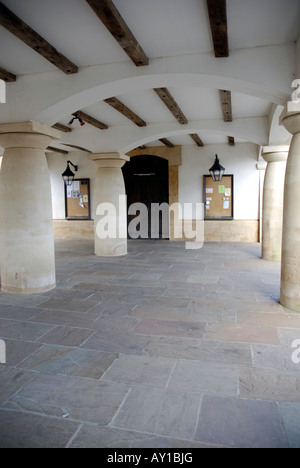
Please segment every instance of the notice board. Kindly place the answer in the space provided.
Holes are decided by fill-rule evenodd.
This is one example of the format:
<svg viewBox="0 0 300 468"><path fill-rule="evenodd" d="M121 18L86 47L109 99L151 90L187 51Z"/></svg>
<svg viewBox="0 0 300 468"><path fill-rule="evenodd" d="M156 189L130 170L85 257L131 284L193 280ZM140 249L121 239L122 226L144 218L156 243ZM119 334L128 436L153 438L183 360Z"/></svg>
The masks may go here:
<svg viewBox="0 0 300 468"><path fill-rule="evenodd" d="M226 220L234 218L234 175L224 175L221 181L214 181L211 176L204 176L204 199L205 215L205 219L210 220L216 219L217 220L223 219Z"/></svg>
<svg viewBox="0 0 300 468"><path fill-rule="evenodd" d="M90 220L90 179L75 179L71 186L65 186L65 199L66 219L71 220Z"/></svg>

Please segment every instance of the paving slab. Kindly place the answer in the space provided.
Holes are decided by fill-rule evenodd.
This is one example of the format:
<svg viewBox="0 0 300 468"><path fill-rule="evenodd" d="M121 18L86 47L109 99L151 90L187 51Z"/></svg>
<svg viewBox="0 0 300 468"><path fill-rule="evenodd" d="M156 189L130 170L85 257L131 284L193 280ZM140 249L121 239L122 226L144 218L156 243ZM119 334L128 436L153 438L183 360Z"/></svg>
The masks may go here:
<svg viewBox="0 0 300 468"><path fill-rule="evenodd" d="M129 394L116 417L112 422L112 426L115 427L168 436L173 438L188 439L192 439L196 428L201 398L201 395L180 392L176 391L151 388L142 388L134 387Z"/></svg>
<svg viewBox="0 0 300 468"><path fill-rule="evenodd" d="M48 300L41 305L40 304L40 308L47 309L59 310L63 310L75 312L86 312L93 308L96 304L94 302L86 301L73 300L67 299L54 298Z"/></svg>
<svg viewBox="0 0 300 468"><path fill-rule="evenodd" d="M145 306L139 305L133 309L130 313L131 316L138 317L153 319L169 320L188 321L190 320L193 311L186 309L182 308L168 307L157 307Z"/></svg>
<svg viewBox="0 0 300 468"><path fill-rule="evenodd" d="M258 343L279 344L280 342L277 329L269 327L246 325L221 324L223 325L209 325L206 330L205 336L207 340L226 341L243 342L254 343Z"/></svg>
<svg viewBox="0 0 300 468"><path fill-rule="evenodd" d="M245 368L240 368L240 396L246 398L258 399L274 401L291 402L300 402L300 394L299 390L300 386L300 373L291 371L292 372L269 369L251 368L243 367Z"/></svg>
<svg viewBox="0 0 300 468"><path fill-rule="evenodd" d="M224 398L208 395L204 395L195 439L202 442L212 443L212 442L238 448L287 448L287 440L276 403L234 398Z"/></svg>
<svg viewBox="0 0 300 468"><path fill-rule="evenodd" d="M176 366L172 374L168 388L182 391L200 393L204 393L228 395L237 396L238 392L238 370L237 366L194 361L190 362L183 361L179 361Z"/></svg>
<svg viewBox="0 0 300 468"><path fill-rule="evenodd" d="M32 342L26 342L18 340L5 339L6 351L6 365L11 367L15 367L21 362L40 348L43 344Z"/></svg>
<svg viewBox="0 0 300 468"><path fill-rule="evenodd" d="M288 346L275 345L263 344L252 344L253 356L253 363L254 367L261 368L270 368L282 370L300 372L300 364L293 363L292 357L292 353L296 350Z"/></svg>
<svg viewBox="0 0 300 468"><path fill-rule="evenodd" d="M21 388L18 393L13 395L6 403L4 407L15 410L24 411L66 419L91 422L103 425L109 424L118 410L129 390L128 386L106 382L67 376L42 374L40 372L31 382Z"/></svg>
<svg viewBox="0 0 300 468"><path fill-rule="evenodd" d="M135 385L149 386L163 388L166 386L170 378L176 362L173 360L162 358L153 358L145 356L120 355L118 359L116 359L111 367L104 375L102 380L117 382Z"/></svg>
<svg viewBox="0 0 300 468"><path fill-rule="evenodd" d="M77 328L65 326L55 326L50 332L44 335L36 341L41 343L48 344L58 345L70 347L78 347L82 344L94 333L94 329Z"/></svg>
<svg viewBox="0 0 300 468"><path fill-rule="evenodd" d="M300 403L280 403L280 407L287 437L288 440L289 448L300 448Z"/></svg>
<svg viewBox="0 0 300 468"><path fill-rule="evenodd" d="M50 310L38 311L37 309L37 314L30 319L37 324L48 324L65 326L83 328L91 327L93 323L101 314L100 310L94 313L90 312L84 313L80 312L76 312L55 310ZM0 335L1 333L1 323L0 325ZM105 307L102 308L105 310Z"/></svg>
<svg viewBox="0 0 300 468"><path fill-rule="evenodd" d="M206 323L197 322L179 321L166 320L148 319L143 319L136 327L134 330L134 333L151 335L174 336L190 338L203 338L205 333Z"/></svg>
<svg viewBox="0 0 300 468"><path fill-rule="evenodd" d="M152 448L179 449L215 448L217 447L213 444L208 444L187 440L174 439L162 436L158 436L145 433L137 432L109 427L104 427L85 424L80 429L69 446L69 448Z"/></svg>
<svg viewBox="0 0 300 468"><path fill-rule="evenodd" d="M17 321L5 319L0 319L0 337L26 341L35 341L48 332L54 327L47 324L42 324L38 323Z"/></svg>
<svg viewBox="0 0 300 468"><path fill-rule="evenodd" d="M35 375L34 373L25 371L20 369L16 369L9 367L5 365L0 365L0 406L4 403L12 396L21 389L27 384L34 379Z"/></svg>
<svg viewBox="0 0 300 468"><path fill-rule="evenodd" d="M96 331L92 337L85 341L85 343L81 346L84 348L108 352L130 354L141 354L149 342L151 338L149 336L125 333L121 333L109 331Z"/></svg>
<svg viewBox="0 0 300 468"><path fill-rule="evenodd" d="M18 367L24 369L38 371L48 373L70 375L94 379L99 379L103 374L111 365L118 356L117 354L110 353L106 353L95 351L57 346L44 345L21 363Z"/></svg>
<svg viewBox="0 0 300 468"><path fill-rule="evenodd" d="M46 417L38 415L12 411L0 410L0 448L65 448L68 442L75 433L80 425L76 422Z"/></svg>
<svg viewBox="0 0 300 468"><path fill-rule="evenodd" d="M153 356L157 356L166 357L174 359L195 360L219 363L218 362L236 365L252 365L251 347L250 344L244 343L216 342L215 341L190 339L174 337L166 337L152 336L151 340L145 349L144 353Z"/></svg>

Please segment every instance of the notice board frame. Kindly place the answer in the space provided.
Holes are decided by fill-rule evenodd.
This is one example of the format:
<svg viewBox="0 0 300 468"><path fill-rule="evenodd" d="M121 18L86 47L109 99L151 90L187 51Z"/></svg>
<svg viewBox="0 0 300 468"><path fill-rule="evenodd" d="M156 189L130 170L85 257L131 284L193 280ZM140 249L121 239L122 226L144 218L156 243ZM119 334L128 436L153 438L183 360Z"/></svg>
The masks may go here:
<svg viewBox="0 0 300 468"><path fill-rule="evenodd" d="M203 175L203 192L204 214L204 220L234 220L234 174L227 174L223 176L222 181L213 181L211 175ZM219 186L225 186L225 189L230 189L230 196L219 192ZM224 206L223 202L229 202L229 208L222 208L222 205L220 207L220 202ZM207 193L208 185L213 187L213 193ZM214 210L214 206L218 206L218 209ZM210 201L209 205L208 206L207 201ZM207 200L209 198L212 200Z"/></svg>
<svg viewBox="0 0 300 468"><path fill-rule="evenodd" d="M82 178L80 179L74 179L72 186L73 186L74 182L79 182L80 186L80 191L85 193L81 194L88 197L86 202L83 198L82 202L85 208L86 215L74 214L74 208L69 201L74 200L78 200L78 207L79 205L81 197L77 198L68 197L68 190L72 189L65 184L65 220L91 220L91 214L90 191L90 178ZM84 191L83 189L84 186Z"/></svg>

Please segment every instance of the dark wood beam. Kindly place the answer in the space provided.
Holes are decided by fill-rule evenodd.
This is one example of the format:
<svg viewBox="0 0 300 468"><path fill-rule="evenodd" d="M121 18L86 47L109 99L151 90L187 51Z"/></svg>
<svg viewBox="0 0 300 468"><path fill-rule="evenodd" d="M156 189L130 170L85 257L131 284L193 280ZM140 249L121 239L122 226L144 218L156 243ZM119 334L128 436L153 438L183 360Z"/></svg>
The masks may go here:
<svg viewBox="0 0 300 468"><path fill-rule="evenodd" d="M65 150L60 149L53 147L49 146L47 149L50 151L55 152L62 154L69 154L69 152Z"/></svg>
<svg viewBox="0 0 300 468"><path fill-rule="evenodd" d="M229 136L228 138L228 142L229 146L235 146L235 141L234 137Z"/></svg>
<svg viewBox="0 0 300 468"><path fill-rule="evenodd" d="M118 11L111 0L86 0L89 5L101 21L103 23L137 67L141 66L145 66L149 64L149 59Z"/></svg>
<svg viewBox="0 0 300 468"><path fill-rule="evenodd" d="M76 116L77 116L85 122L99 129L103 130L108 129L108 126L87 114L81 111L78 111L76 112L71 115Z"/></svg>
<svg viewBox="0 0 300 468"><path fill-rule="evenodd" d="M61 131L66 133L68 132L72 132L72 129L71 128L59 123L57 123L52 126L53 128Z"/></svg>
<svg viewBox="0 0 300 468"><path fill-rule="evenodd" d="M144 127L148 124L143 120L124 104L116 98L112 97L113 98L105 99L104 102L105 102L123 115L139 127Z"/></svg>
<svg viewBox="0 0 300 468"><path fill-rule="evenodd" d="M213 41L214 47L215 57L220 58L229 57L228 33L227 18L227 13L226 0L207 0L207 4L210 23Z"/></svg>
<svg viewBox="0 0 300 468"><path fill-rule="evenodd" d="M71 147L71 148L79 150L85 152L91 153L92 151L89 150L80 146L79 146L65 143L61 143L65 146Z"/></svg>
<svg viewBox="0 0 300 468"><path fill-rule="evenodd" d="M233 121L232 108L232 102L231 93L230 91L222 90L220 92L222 108L224 121L227 122L231 122Z"/></svg>
<svg viewBox="0 0 300 468"><path fill-rule="evenodd" d="M168 108L170 111L172 113L179 123L183 125L188 123L188 121L184 114L171 94L168 90L167 88L155 88L154 90L156 93Z"/></svg>
<svg viewBox="0 0 300 468"><path fill-rule="evenodd" d="M204 144L198 135L199 134L190 134L190 137L194 140L198 147L204 147Z"/></svg>
<svg viewBox="0 0 300 468"><path fill-rule="evenodd" d="M166 146L170 148L174 148L174 146L168 139L164 138L158 140Z"/></svg>
<svg viewBox="0 0 300 468"><path fill-rule="evenodd" d="M23 42L50 62L66 74L73 74L78 72L77 66L75 65L62 54L55 49L52 45L43 38L29 26L25 23L1 2L0 3L0 25L2 26L17 37Z"/></svg>
<svg viewBox="0 0 300 468"><path fill-rule="evenodd" d="M6 82L15 82L16 80L16 75L13 74L9 72L3 68L0 67L0 79Z"/></svg>

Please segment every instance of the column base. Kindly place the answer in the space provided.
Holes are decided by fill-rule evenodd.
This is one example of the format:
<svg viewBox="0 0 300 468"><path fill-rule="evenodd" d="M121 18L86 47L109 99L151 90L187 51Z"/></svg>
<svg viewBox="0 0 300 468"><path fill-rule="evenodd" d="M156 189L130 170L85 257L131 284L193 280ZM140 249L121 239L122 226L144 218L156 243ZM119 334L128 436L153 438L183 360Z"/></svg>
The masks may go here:
<svg viewBox="0 0 300 468"><path fill-rule="evenodd" d="M56 284L54 284L41 288L31 288L25 289L10 287L2 286L1 288L1 293L18 294L28 295L33 294L40 294L46 292L48 292L56 288Z"/></svg>
<svg viewBox="0 0 300 468"><path fill-rule="evenodd" d="M280 299L280 305L294 312L299 313L300 313L300 298L299 300L291 299L287 297L283 296L281 296Z"/></svg>

